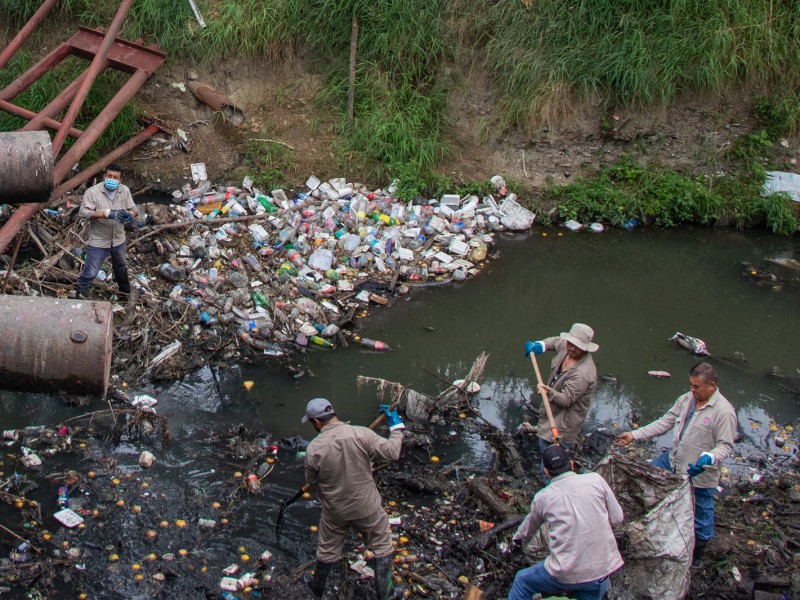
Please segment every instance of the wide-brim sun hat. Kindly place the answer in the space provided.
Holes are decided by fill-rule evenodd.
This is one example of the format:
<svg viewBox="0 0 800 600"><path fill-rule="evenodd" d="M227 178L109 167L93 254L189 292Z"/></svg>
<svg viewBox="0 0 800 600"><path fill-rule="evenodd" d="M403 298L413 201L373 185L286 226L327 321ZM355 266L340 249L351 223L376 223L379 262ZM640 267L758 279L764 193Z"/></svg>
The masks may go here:
<svg viewBox="0 0 800 600"><path fill-rule="evenodd" d="M560 338L570 342L581 350L592 353L599 349L599 345L593 342L594 330L588 325L581 323L574 323L569 332L561 332Z"/></svg>

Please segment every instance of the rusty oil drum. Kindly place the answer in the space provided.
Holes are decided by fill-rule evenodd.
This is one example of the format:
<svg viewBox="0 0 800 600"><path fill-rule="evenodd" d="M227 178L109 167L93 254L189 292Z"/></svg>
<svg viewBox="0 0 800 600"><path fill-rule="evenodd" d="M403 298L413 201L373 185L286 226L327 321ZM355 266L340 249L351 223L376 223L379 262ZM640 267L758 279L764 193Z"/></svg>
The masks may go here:
<svg viewBox="0 0 800 600"><path fill-rule="evenodd" d="M41 203L49 201L54 187L52 146L50 136L44 131L34 131L30 132L0 132L0 203L10 204Z"/></svg>
<svg viewBox="0 0 800 600"><path fill-rule="evenodd" d="M103 395L108 387L112 354L113 317L111 303L105 302L20 296L0 295L0 388L27 391L62 391L90 395Z"/></svg>

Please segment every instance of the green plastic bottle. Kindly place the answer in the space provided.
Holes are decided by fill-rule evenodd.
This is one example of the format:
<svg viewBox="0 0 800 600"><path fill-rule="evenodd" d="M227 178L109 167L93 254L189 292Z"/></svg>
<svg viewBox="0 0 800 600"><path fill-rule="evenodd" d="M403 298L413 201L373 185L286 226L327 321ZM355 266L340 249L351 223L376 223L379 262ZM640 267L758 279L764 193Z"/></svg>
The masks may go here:
<svg viewBox="0 0 800 600"><path fill-rule="evenodd" d="M268 198L264 196L259 194L256 199L259 203L264 208L267 213L275 213L279 210L270 202Z"/></svg>
<svg viewBox="0 0 800 600"><path fill-rule="evenodd" d="M255 291L252 295L253 303L258 307L267 308L269 305L268 299L266 297L263 293L259 291Z"/></svg>
<svg viewBox="0 0 800 600"><path fill-rule="evenodd" d="M326 339L316 335L312 335L309 339L309 341L316 345L326 348L333 348L334 344L330 341Z"/></svg>

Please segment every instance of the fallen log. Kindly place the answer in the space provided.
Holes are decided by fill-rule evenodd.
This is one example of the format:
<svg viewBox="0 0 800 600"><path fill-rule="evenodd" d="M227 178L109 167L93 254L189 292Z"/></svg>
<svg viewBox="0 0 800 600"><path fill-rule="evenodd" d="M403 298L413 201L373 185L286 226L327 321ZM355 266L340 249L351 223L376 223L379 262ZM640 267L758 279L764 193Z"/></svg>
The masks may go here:
<svg viewBox="0 0 800 600"><path fill-rule="evenodd" d="M474 537L464 541L459 544L459 550L467 554L477 550L485 550L494 540L497 536L509 530L518 526L524 519L526 515L517 514L489 530Z"/></svg>
<svg viewBox="0 0 800 600"><path fill-rule="evenodd" d="M467 479L468 486L473 494L493 513L497 516L506 519L515 514L515 512L510 506L497 496L489 486L479 479L473 476Z"/></svg>

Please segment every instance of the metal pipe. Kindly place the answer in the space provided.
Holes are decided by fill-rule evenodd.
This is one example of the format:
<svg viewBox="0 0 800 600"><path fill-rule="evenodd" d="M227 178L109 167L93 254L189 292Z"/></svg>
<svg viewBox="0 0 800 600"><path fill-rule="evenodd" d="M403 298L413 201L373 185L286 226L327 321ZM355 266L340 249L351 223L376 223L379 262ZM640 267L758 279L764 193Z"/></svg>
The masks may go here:
<svg viewBox="0 0 800 600"><path fill-rule="evenodd" d="M10 102L4 100L0 100L0 109L14 115L30 120L34 119L37 115L37 113L18 106ZM54 130L58 130L62 123L51 118L48 117L43 119L43 124L47 127ZM69 135L74 138L79 138L83 135L82 131L74 128L70 128Z"/></svg>
<svg viewBox="0 0 800 600"><path fill-rule="evenodd" d="M76 188L96 174L101 172L106 166L114 162L138 146L162 129L157 125L150 125L150 126L87 168L60 185L55 189L52 195L52 199L57 199L72 190Z"/></svg>
<svg viewBox="0 0 800 600"><path fill-rule="evenodd" d="M94 82L104 69L109 51L122 27L133 0L123 0L104 38L101 46L87 70L76 95L63 120L61 128L57 132L53 141L53 149L54 155L58 155L68 134L68 130L73 124Z"/></svg>
<svg viewBox="0 0 800 600"><path fill-rule="evenodd" d="M53 190L53 162L50 138L46 132L31 132L0 133L0 203L18 204L36 202L46 202L50 197Z"/></svg>
<svg viewBox="0 0 800 600"><path fill-rule="evenodd" d="M147 72L138 69L130 78L84 131L82 136L67 150L57 163L54 170L54 180L56 184L61 183L73 167L84 155L144 84L149 76ZM54 156L56 150L54 141Z"/></svg>
<svg viewBox="0 0 800 600"><path fill-rule="evenodd" d="M69 46L63 44L59 46L7 86L0 93L0 100L12 100L29 87L36 81L71 54Z"/></svg>
<svg viewBox="0 0 800 600"><path fill-rule="evenodd" d="M0 387L7 389L21 389L27 391L71 391L83 394L104 394L108 386L113 346L112 342L113 322L111 303L24 296L0 295L0 334L3 340L3 359L0 363Z"/></svg>
<svg viewBox="0 0 800 600"><path fill-rule="evenodd" d="M0 69L4 68L8 62L29 37L42 21L46 18L58 1L59 0L46 0L26 24L4 50L0 55Z"/></svg>

